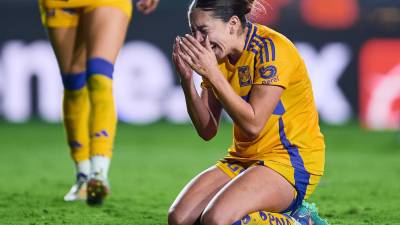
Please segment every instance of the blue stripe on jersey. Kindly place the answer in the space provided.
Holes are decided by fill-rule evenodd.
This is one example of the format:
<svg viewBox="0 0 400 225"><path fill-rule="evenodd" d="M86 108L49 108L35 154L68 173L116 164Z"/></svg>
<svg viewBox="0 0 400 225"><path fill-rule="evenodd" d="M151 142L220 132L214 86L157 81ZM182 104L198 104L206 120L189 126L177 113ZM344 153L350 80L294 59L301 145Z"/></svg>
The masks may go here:
<svg viewBox="0 0 400 225"><path fill-rule="evenodd" d="M83 72L74 74L62 74L62 81L64 88L64 89L72 91L81 89L82 88L86 85L86 71Z"/></svg>
<svg viewBox="0 0 400 225"><path fill-rule="evenodd" d="M273 39L268 38L267 39L269 42L271 46L272 56L272 61L275 61L275 46L272 40Z"/></svg>
<svg viewBox="0 0 400 225"><path fill-rule="evenodd" d="M280 115L280 116L284 114L285 113L285 109L281 101L282 100L280 100L274 110L272 114L275 115ZM243 96L240 97L247 102L249 102L250 98L250 90L249 93L247 95Z"/></svg>
<svg viewBox="0 0 400 225"><path fill-rule="evenodd" d="M260 64L263 64L264 62L264 55L265 53L265 57L267 62L269 61L269 57L266 53L265 50L269 51L268 50L268 46L265 45L260 38L261 37L257 35L254 37L259 39L261 40L256 40L255 38L253 42L259 47L260 56L259 54L260 60ZM267 59L268 57L268 61Z"/></svg>
<svg viewBox="0 0 400 225"><path fill-rule="evenodd" d="M285 113L285 109L281 100L279 100L279 101L273 112L274 115L283 115Z"/></svg>
<svg viewBox="0 0 400 225"><path fill-rule="evenodd" d="M264 63L264 59L263 52L264 47L261 42L254 39L252 43L252 47L253 47L252 51L254 52L253 50L256 46L258 47L260 48L256 51L259 53L260 57L260 63L262 64ZM256 45L255 47L254 44Z"/></svg>
<svg viewBox="0 0 400 225"><path fill-rule="evenodd" d="M102 58L92 58L88 60L87 65L88 78L93 75L96 74L105 76L111 79L113 79L113 77L114 65L110 62Z"/></svg>
<svg viewBox="0 0 400 225"><path fill-rule="evenodd" d="M256 55L257 55L259 51L253 48L250 50Z"/></svg>
<svg viewBox="0 0 400 225"><path fill-rule="evenodd" d="M284 123L282 117L280 117L279 120L279 130L280 140L285 149L288 151L290 158L291 163L294 169L294 173L295 187L297 191L298 195L296 199L296 204L301 204L301 203L304 198L306 194L307 187L309 183L310 175L306 170L304 164L304 162L299 152L298 148L294 145L290 143L286 136L284 128Z"/></svg>
<svg viewBox="0 0 400 225"><path fill-rule="evenodd" d="M266 62L269 62L270 61L269 56L269 52L268 45L265 39L265 38L262 37L258 35L256 35L256 39L257 38L262 42L264 46L265 54Z"/></svg>
<svg viewBox="0 0 400 225"><path fill-rule="evenodd" d="M253 26L253 31L251 37L249 41L249 43L253 43L252 42L257 32L257 26ZM249 50L250 50L251 44L249 44L246 49Z"/></svg>
<svg viewBox="0 0 400 225"><path fill-rule="evenodd" d="M249 21L247 24L248 31L246 35L245 45L243 49L247 49L247 47L249 43L249 37L251 32L253 28L253 23L252 25Z"/></svg>

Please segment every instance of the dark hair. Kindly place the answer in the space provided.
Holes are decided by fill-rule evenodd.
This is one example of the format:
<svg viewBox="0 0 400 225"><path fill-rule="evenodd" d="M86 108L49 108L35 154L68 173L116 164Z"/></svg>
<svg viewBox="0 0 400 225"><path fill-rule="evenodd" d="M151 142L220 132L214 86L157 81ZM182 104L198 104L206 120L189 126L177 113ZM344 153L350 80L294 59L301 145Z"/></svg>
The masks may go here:
<svg viewBox="0 0 400 225"><path fill-rule="evenodd" d="M211 11L214 17L221 19L227 23L232 16L237 16L240 20L242 24L242 28L246 26L246 15L251 12L252 7L254 0L194 0L191 4L189 10L189 14L193 9L197 8L201 9L205 11Z"/></svg>

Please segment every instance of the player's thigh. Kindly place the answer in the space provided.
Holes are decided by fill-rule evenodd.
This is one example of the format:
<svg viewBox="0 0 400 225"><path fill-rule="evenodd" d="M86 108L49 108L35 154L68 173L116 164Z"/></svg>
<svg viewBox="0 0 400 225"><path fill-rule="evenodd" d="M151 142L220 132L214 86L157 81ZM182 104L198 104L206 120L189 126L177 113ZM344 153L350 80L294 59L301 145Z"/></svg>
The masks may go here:
<svg viewBox="0 0 400 225"><path fill-rule="evenodd" d="M76 35L77 33L77 28L66 28L60 27L62 28L47 28L48 32L48 36L56 56L60 70L64 73L69 72L70 65L72 64L73 55Z"/></svg>
<svg viewBox="0 0 400 225"><path fill-rule="evenodd" d="M171 206L169 210L169 214L168 219L170 225L183 224L194 224L210 201L214 196L224 185L230 181L229 175L227 175L218 168L216 166L212 166L195 177L186 185L177 197Z"/></svg>
<svg viewBox="0 0 400 225"><path fill-rule="evenodd" d="M83 14L83 21L85 29L85 39L87 43L88 55L89 58L100 57L114 63L119 51L123 44L125 39L126 34L130 19L128 15L120 9L114 7L102 6L103 7L98 7L87 13Z"/></svg>
<svg viewBox="0 0 400 225"><path fill-rule="evenodd" d="M55 27L47 28L50 41L54 50L61 72L66 74L75 73L79 73L85 70L86 64L86 46L84 40L83 28L79 24L78 27Z"/></svg>
<svg viewBox="0 0 400 225"><path fill-rule="evenodd" d="M241 174L228 183L224 188L219 191L206 208L202 216L202 221L207 225L210 221L215 222L216 219L220 222L230 224L240 219L248 213L264 210L270 212L281 212L287 209L293 201L295 194L295 189L287 180L274 170L264 166L254 166L241 173Z"/></svg>

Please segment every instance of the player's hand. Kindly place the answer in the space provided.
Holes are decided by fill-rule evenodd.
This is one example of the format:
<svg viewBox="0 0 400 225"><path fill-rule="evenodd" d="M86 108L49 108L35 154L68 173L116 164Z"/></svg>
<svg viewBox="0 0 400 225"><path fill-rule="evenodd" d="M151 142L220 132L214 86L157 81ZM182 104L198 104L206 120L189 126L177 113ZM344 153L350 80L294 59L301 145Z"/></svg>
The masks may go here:
<svg viewBox="0 0 400 225"><path fill-rule="evenodd" d="M200 75L209 79L211 76L216 74L215 71L219 69L217 60L215 55L212 49L208 36L205 39L203 45L197 40L193 36L186 34L180 43L180 48L182 49L182 53L180 55L183 60L194 70Z"/></svg>
<svg viewBox="0 0 400 225"><path fill-rule="evenodd" d="M181 59L180 54L184 53L182 51L179 43L181 38L180 37L176 37L173 47L173 50L172 57L175 67L175 68L181 79L181 81L186 80L186 81L192 79L193 71L190 67L190 66L186 64L182 58Z"/></svg>
<svg viewBox="0 0 400 225"><path fill-rule="evenodd" d="M137 9L141 12L146 15L154 11L157 7L159 3L159 0L139 0L136 5Z"/></svg>

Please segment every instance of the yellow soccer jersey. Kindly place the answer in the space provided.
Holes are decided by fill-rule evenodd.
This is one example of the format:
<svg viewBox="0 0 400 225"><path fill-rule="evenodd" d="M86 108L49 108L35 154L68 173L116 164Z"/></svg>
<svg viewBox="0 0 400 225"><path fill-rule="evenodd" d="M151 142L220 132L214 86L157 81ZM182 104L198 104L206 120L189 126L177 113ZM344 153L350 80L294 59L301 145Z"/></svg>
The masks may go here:
<svg viewBox="0 0 400 225"><path fill-rule="evenodd" d="M238 127L234 123L233 134L234 132L233 144L229 149L229 153L226 158L241 161L261 160L273 168L279 166L291 167L298 171L319 175L323 175L325 147L323 135L321 134L318 122L318 115L314 101L311 83L304 63L294 45L283 35L267 27L257 24L248 23L248 31L243 53L234 66L226 59L219 67L234 90L239 95L248 102L253 85L269 85L280 86L285 89L277 106L257 138L251 141L247 140L241 133Z"/></svg>

